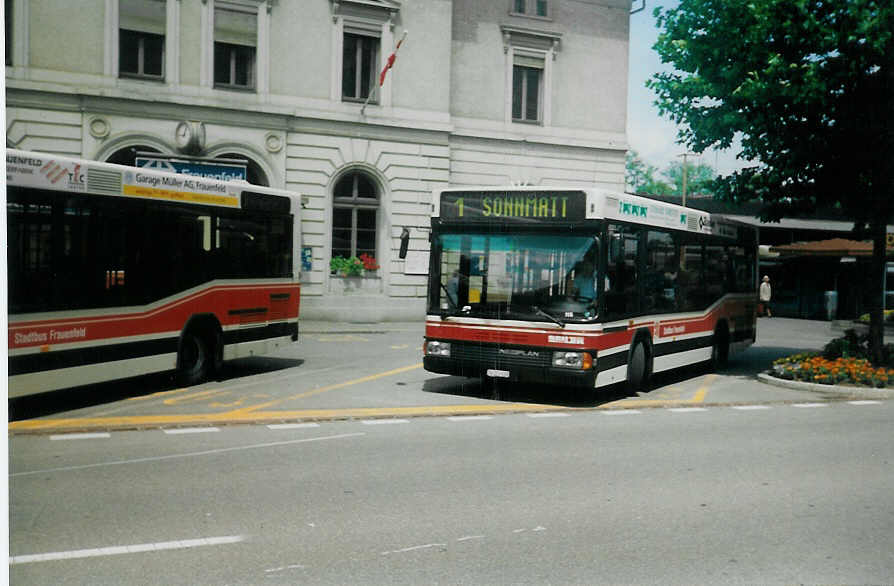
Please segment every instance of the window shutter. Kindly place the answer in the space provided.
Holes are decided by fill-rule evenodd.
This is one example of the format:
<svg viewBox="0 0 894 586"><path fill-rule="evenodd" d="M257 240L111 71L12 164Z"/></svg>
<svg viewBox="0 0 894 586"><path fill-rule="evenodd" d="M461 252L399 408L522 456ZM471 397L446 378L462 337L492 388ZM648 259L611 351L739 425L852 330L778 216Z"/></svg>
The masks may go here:
<svg viewBox="0 0 894 586"><path fill-rule="evenodd" d="M119 28L133 31L163 35L165 34L166 8L164 0L120 0L119 11Z"/></svg>
<svg viewBox="0 0 894 586"><path fill-rule="evenodd" d="M514 65L517 66L541 69L544 69L544 59L541 57L535 57L526 55L516 54L514 57Z"/></svg>
<svg viewBox="0 0 894 586"><path fill-rule="evenodd" d="M253 13L232 10L216 9L214 15L214 41L219 42L244 46L256 47L257 38L257 14Z"/></svg>

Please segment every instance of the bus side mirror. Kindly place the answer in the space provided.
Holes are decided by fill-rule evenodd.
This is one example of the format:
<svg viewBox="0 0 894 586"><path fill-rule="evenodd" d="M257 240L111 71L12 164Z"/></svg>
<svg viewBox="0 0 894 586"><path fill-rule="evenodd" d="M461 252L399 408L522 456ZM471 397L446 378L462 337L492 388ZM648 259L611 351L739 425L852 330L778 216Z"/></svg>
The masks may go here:
<svg viewBox="0 0 894 586"><path fill-rule="evenodd" d="M401 242L399 252L399 259L405 259L407 255L408 248L410 236L410 232L407 228L403 228L402 232L400 236Z"/></svg>

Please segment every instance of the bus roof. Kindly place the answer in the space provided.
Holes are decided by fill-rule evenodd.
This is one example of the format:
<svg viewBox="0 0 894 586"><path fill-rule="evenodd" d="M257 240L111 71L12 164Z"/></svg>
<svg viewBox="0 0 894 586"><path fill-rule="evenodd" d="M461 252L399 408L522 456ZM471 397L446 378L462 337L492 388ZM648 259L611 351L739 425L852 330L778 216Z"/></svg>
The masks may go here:
<svg viewBox="0 0 894 586"><path fill-rule="evenodd" d="M245 191L296 198L295 193L255 185L239 181L226 181L63 156L55 154L6 149L7 185L68 192L166 201L180 203L238 208L241 204L240 194Z"/></svg>
<svg viewBox="0 0 894 586"><path fill-rule="evenodd" d="M592 187L512 186L447 187L434 192L432 217L448 223L493 222L517 223L529 226L538 223L551 224L604 219L705 234L717 234L735 237L736 225L725 217L678 205L631 194ZM453 209L458 199L462 199L466 210L475 210L461 219ZM560 213L562 203L566 203L566 214Z"/></svg>

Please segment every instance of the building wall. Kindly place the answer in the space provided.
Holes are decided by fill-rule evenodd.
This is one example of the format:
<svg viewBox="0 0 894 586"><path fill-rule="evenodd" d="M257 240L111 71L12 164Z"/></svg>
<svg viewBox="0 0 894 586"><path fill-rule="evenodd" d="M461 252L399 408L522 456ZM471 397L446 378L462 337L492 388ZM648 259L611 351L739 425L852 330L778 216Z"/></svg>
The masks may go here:
<svg viewBox="0 0 894 586"><path fill-rule="evenodd" d="M269 59L258 65L259 83L256 92L212 88L208 16L216 1L169 0L168 63L164 82L119 78L114 65L117 0L13 0L13 65L6 68L7 146L104 160L124 148L139 146L177 155L173 131L181 120L203 121L206 129L205 157L235 152L255 162L272 185L303 194L303 245L312 249L312 270L303 272L302 316L357 321L423 318L426 275L407 275L397 253L402 228L410 228L412 251L427 252L432 189L454 185L533 184L542 185L592 185L623 190L626 116L626 65L629 5L621 0L551 0L550 19L532 19L510 15L510 0L376 0L382 8L369 12L369 2L318 0L256 0L260 27L259 60L269 50ZM377 275L360 280L330 276L333 186L344 173L360 169L375 181L380 197L377 225ZM380 58L385 60L405 29L409 32L378 99L361 114L360 104L341 101L339 79L340 41L347 14L384 14L391 19L382 26ZM560 39L550 64L549 117L541 124L514 124L507 116L512 53L504 52L507 26Z"/></svg>

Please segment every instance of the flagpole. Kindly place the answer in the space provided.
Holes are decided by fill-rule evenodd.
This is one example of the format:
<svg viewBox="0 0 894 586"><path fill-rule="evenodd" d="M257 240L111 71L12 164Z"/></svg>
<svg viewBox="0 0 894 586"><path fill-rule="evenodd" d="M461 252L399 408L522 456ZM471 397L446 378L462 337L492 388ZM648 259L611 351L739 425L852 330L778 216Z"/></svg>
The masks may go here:
<svg viewBox="0 0 894 586"><path fill-rule="evenodd" d="M397 43L393 52L389 57L380 74L378 89L383 86L386 74L389 69L392 68L396 57L396 54L404 40L405 40L409 31L404 30L402 37ZM372 88L363 104L360 112L362 116L365 114L365 109L371 98L373 93Z"/></svg>

